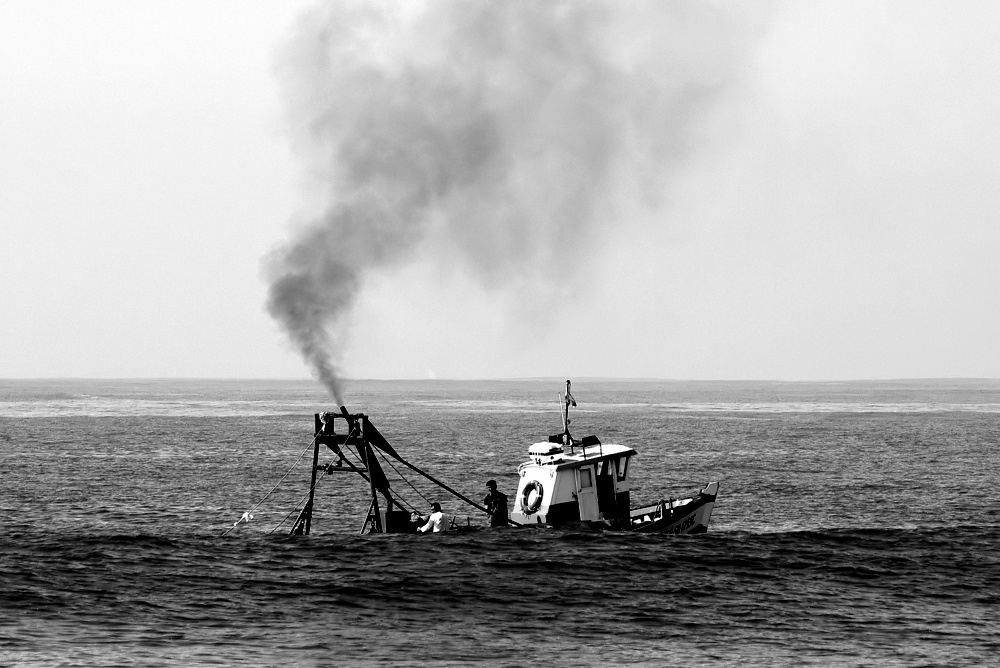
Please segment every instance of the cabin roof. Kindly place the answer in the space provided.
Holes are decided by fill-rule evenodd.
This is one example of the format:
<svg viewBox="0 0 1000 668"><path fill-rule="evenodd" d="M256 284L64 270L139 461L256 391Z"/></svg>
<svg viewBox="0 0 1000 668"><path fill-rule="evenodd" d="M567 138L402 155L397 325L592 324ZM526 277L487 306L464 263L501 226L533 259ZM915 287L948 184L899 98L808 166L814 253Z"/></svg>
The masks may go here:
<svg viewBox="0 0 1000 668"><path fill-rule="evenodd" d="M574 446L574 452L564 452L551 456L551 460L538 463L534 461L525 462L529 465L542 466L554 466L558 469L575 467L596 462L619 458L623 456L630 457L638 454L635 450L626 446L615 444L602 444L589 446L585 449L578 445Z"/></svg>

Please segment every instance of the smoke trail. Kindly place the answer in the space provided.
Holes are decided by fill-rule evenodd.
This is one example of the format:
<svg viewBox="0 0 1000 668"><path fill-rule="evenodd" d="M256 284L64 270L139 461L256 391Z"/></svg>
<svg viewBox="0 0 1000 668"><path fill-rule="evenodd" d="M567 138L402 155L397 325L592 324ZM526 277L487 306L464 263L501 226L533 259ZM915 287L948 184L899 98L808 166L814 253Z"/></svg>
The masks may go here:
<svg viewBox="0 0 1000 668"><path fill-rule="evenodd" d="M332 334L356 297L366 270L402 262L419 251L460 258L485 285L502 285L512 280L555 281L565 263L584 248L595 225L615 225L618 194L656 188L686 148L685 127L730 80L745 40L746 24L706 3L497 1L367 2L320 7L304 16L283 64L295 144L321 186L324 212L265 261L270 283L268 311L279 320L321 380L342 404L334 361L339 349Z"/></svg>

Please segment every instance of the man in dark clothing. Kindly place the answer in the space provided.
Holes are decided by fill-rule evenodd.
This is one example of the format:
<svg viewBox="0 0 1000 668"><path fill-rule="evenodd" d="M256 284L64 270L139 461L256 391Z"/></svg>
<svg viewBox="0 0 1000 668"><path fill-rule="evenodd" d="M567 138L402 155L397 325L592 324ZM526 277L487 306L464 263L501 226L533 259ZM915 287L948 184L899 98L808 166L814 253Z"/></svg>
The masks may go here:
<svg viewBox="0 0 1000 668"><path fill-rule="evenodd" d="M507 496L497 489L497 484L495 480L489 480L486 484L489 491L485 497L483 504L489 512L491 526L506 526L508 522Z"/></svg>

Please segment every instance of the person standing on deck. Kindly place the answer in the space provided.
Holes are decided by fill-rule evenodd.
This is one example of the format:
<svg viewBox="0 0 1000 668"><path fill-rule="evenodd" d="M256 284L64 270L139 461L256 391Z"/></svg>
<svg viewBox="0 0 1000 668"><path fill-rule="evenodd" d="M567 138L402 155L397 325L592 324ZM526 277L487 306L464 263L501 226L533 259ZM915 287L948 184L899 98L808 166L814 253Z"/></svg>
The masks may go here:
<svg viewBox="0 0 1000 668"><path fill-rule="evenodd" d="M497 484L495 480L489 480L486 484L489 491L485 497L483 504L489 512L491 526L506 526L508 523L508 517L507 496L497 489Z"/></svg>
<svg viewBox="0 0 1000 668"><path fill-rule="evenodd" d="M447 529L445 518L440 505L437 501L432 504L432 513L425 524L417 529L418 532L424 533L430 531L436 533L444 531Z"/></svg>

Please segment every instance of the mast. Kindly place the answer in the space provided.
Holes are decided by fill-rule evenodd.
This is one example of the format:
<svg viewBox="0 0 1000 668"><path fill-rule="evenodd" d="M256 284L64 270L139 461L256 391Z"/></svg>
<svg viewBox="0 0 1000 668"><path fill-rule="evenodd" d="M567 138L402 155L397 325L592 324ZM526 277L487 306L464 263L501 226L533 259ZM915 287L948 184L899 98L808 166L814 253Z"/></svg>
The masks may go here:
<svg viewBox="0 0 1000 668"><path fill-rule="evenodd" d="M566 379L566 388L563 400L563 445L572 447L573 441L569 429L570 420L568 414L570 405L576 407L577 405L571 393L571 381Z"/></svg>

